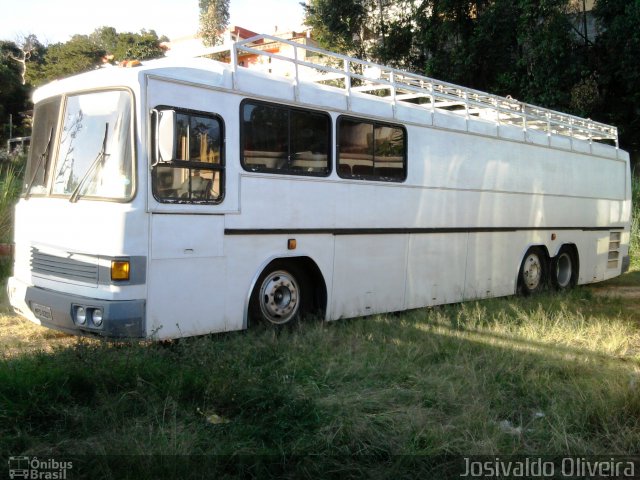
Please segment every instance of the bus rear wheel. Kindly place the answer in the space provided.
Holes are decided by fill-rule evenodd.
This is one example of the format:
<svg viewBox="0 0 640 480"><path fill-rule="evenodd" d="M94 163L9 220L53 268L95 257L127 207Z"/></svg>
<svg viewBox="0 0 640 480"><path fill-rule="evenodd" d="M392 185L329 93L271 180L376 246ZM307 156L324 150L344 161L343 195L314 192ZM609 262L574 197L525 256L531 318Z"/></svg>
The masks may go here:
<svg viewBox="0 0 640 480"><path fill-rule="evenodd" d="M546 256L540 248L535 247L529 249L524 257L519 271L518 282L518 291L522 294L526 296L534 294L540 291L544 286L547 274L547 265Z"/></svg>
<svg viewBox="0 0 640 480"><path fill-rule="evenodd" d="M279 262L274 262L265 269L258 279L252 293L250 305L250 314L252 319L275 325L283 325L293 323L298 320L304 311L303 306L306 284L304 275L294 266Z"/></svg>
<svg viewBox="0 0 640 480"><path fill-rule="evenodd" d="M575 253L573 249L567 246L563 246L560 250L558 254L553 260L551 266L551 278L553 287L558 290L566 290L571 288L577 284L578 267Z"/></svg>

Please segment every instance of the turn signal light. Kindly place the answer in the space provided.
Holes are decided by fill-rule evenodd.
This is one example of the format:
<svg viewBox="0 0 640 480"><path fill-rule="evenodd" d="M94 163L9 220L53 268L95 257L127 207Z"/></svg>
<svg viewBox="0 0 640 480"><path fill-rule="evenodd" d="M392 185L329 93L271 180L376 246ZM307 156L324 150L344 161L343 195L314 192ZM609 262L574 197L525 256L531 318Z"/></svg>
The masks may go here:
<svg viewBox="0 0 640 480"><path fill-rule="evenodd" d="M128 281L130 278L130 262L121 260L113 260L111 263L111 281Z"/></svg>

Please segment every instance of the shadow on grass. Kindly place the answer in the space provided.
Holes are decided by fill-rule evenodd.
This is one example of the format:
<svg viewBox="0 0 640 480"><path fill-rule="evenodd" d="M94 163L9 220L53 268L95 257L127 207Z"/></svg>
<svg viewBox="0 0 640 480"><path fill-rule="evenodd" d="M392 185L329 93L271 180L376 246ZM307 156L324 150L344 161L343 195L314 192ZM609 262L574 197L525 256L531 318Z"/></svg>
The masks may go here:
<svg viewBox="0 0 640 480"><path fill-rule="evenodd" d="M451 454L632 454L640 441L640 396L633 381L638 362L622 362L600 352L523 338L518 332L541 322L540 305L553 312L561 303L567 319L598 308L599 301L579 290L568 296L544 295L538 299L502 299L415 311L402 315L349 320L328 324L309 324L277 331L262 327L246 332L216 335L161 344L91 342L79 339L73 346L1 360L0 369L0 451L13 455L59 456L80 454L79 461L87 469L94 455L205 455L204 466L216 458L224 472L235 472L231 460L246 461L244 474L260 464L275 476L296 477L339 472L347 477L375 475L380 471L400 473L407 461L417 468L434 468L432 455L447 463ZM496 321L476 317L500 313L500 321L513 323L513 334L490 330ZM154 478L154 468L136 470L136 478ZM109 468L110 457L104 457L100 468Z"/></svg>
<svg viewBox="0 0 640 480"><path fill-rule="evenodd" d="M294 478L313 476L348 478L406 476L408 472L433 478L434 469L459 468L461 454L512 455L548 455L633 454L640 443L640 363L637 355L623 358L604 345L608 328L617 328L639 346L639 328L623 315L624 301L593 296L587 287L565 294L547 294L527 299L511 297L324 324L316 322L276 331L262 326L251 330L163 343L112 343L82 340L44 352L36 352L0 359L0 450L7 455L28 455L40 458L74 456L78 466L103 478L156 478L169 459L195 473L211 467L223 474ZM587 349L575 339L601 330L602 341ZM640 281L636 271L627 281ZM440 470L437 478L450 478Z"/></svg>

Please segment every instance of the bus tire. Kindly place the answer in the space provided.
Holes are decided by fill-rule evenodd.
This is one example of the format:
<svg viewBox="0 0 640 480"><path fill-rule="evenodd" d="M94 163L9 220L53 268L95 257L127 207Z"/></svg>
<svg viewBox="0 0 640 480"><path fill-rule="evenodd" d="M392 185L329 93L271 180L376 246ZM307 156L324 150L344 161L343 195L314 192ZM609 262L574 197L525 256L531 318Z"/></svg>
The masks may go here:
<svg viewBox="0 0 640 480"><path fill-rule="evenodd" d="M547 273L547 261L545 253L540 247L533 247L528 250L523 259L520 268L518 278L518 292L525 296L528 296L537 293L542 290L546 281Z"/></svg>
<svg viewBox="0 0 640 480"><path fill-rule="evenodd" d="M560 291L570 289L577 284L578 274L578 268L577 253L573 247L568 245L563 245L559 252L553 259L551 263L551 281L552 285L555 289Z"/></svg>
<svg viewBox="0 0 640 480"><path fill-rule="evenodd" d="M252 292L249 308L250 316L252 320L279 326L295 323L300 318L304 311L307 282L304 273L293 264L281 261L274 261L266 268L259 277Z"/></svg>

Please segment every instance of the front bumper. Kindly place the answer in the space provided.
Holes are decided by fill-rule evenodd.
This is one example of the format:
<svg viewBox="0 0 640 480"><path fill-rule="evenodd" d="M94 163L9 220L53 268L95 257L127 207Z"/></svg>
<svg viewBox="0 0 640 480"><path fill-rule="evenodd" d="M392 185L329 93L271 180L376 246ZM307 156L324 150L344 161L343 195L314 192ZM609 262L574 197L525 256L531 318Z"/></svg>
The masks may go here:
<svg viewBox="0 0 640 480"><path fill-rule="evenodd" d="M113 338L142 338L146 337L145 318L145 300L104 300L72 295L25 284L14 277L10 277L7 287L10 302L15 311L19 314L38 324L54 329L74 334L90 334ZM87 309L101 309L103 313L103 320L101 326L96 326L89 320L83 325L77 324L74 320L74 311L79 305Z"/></svg>

